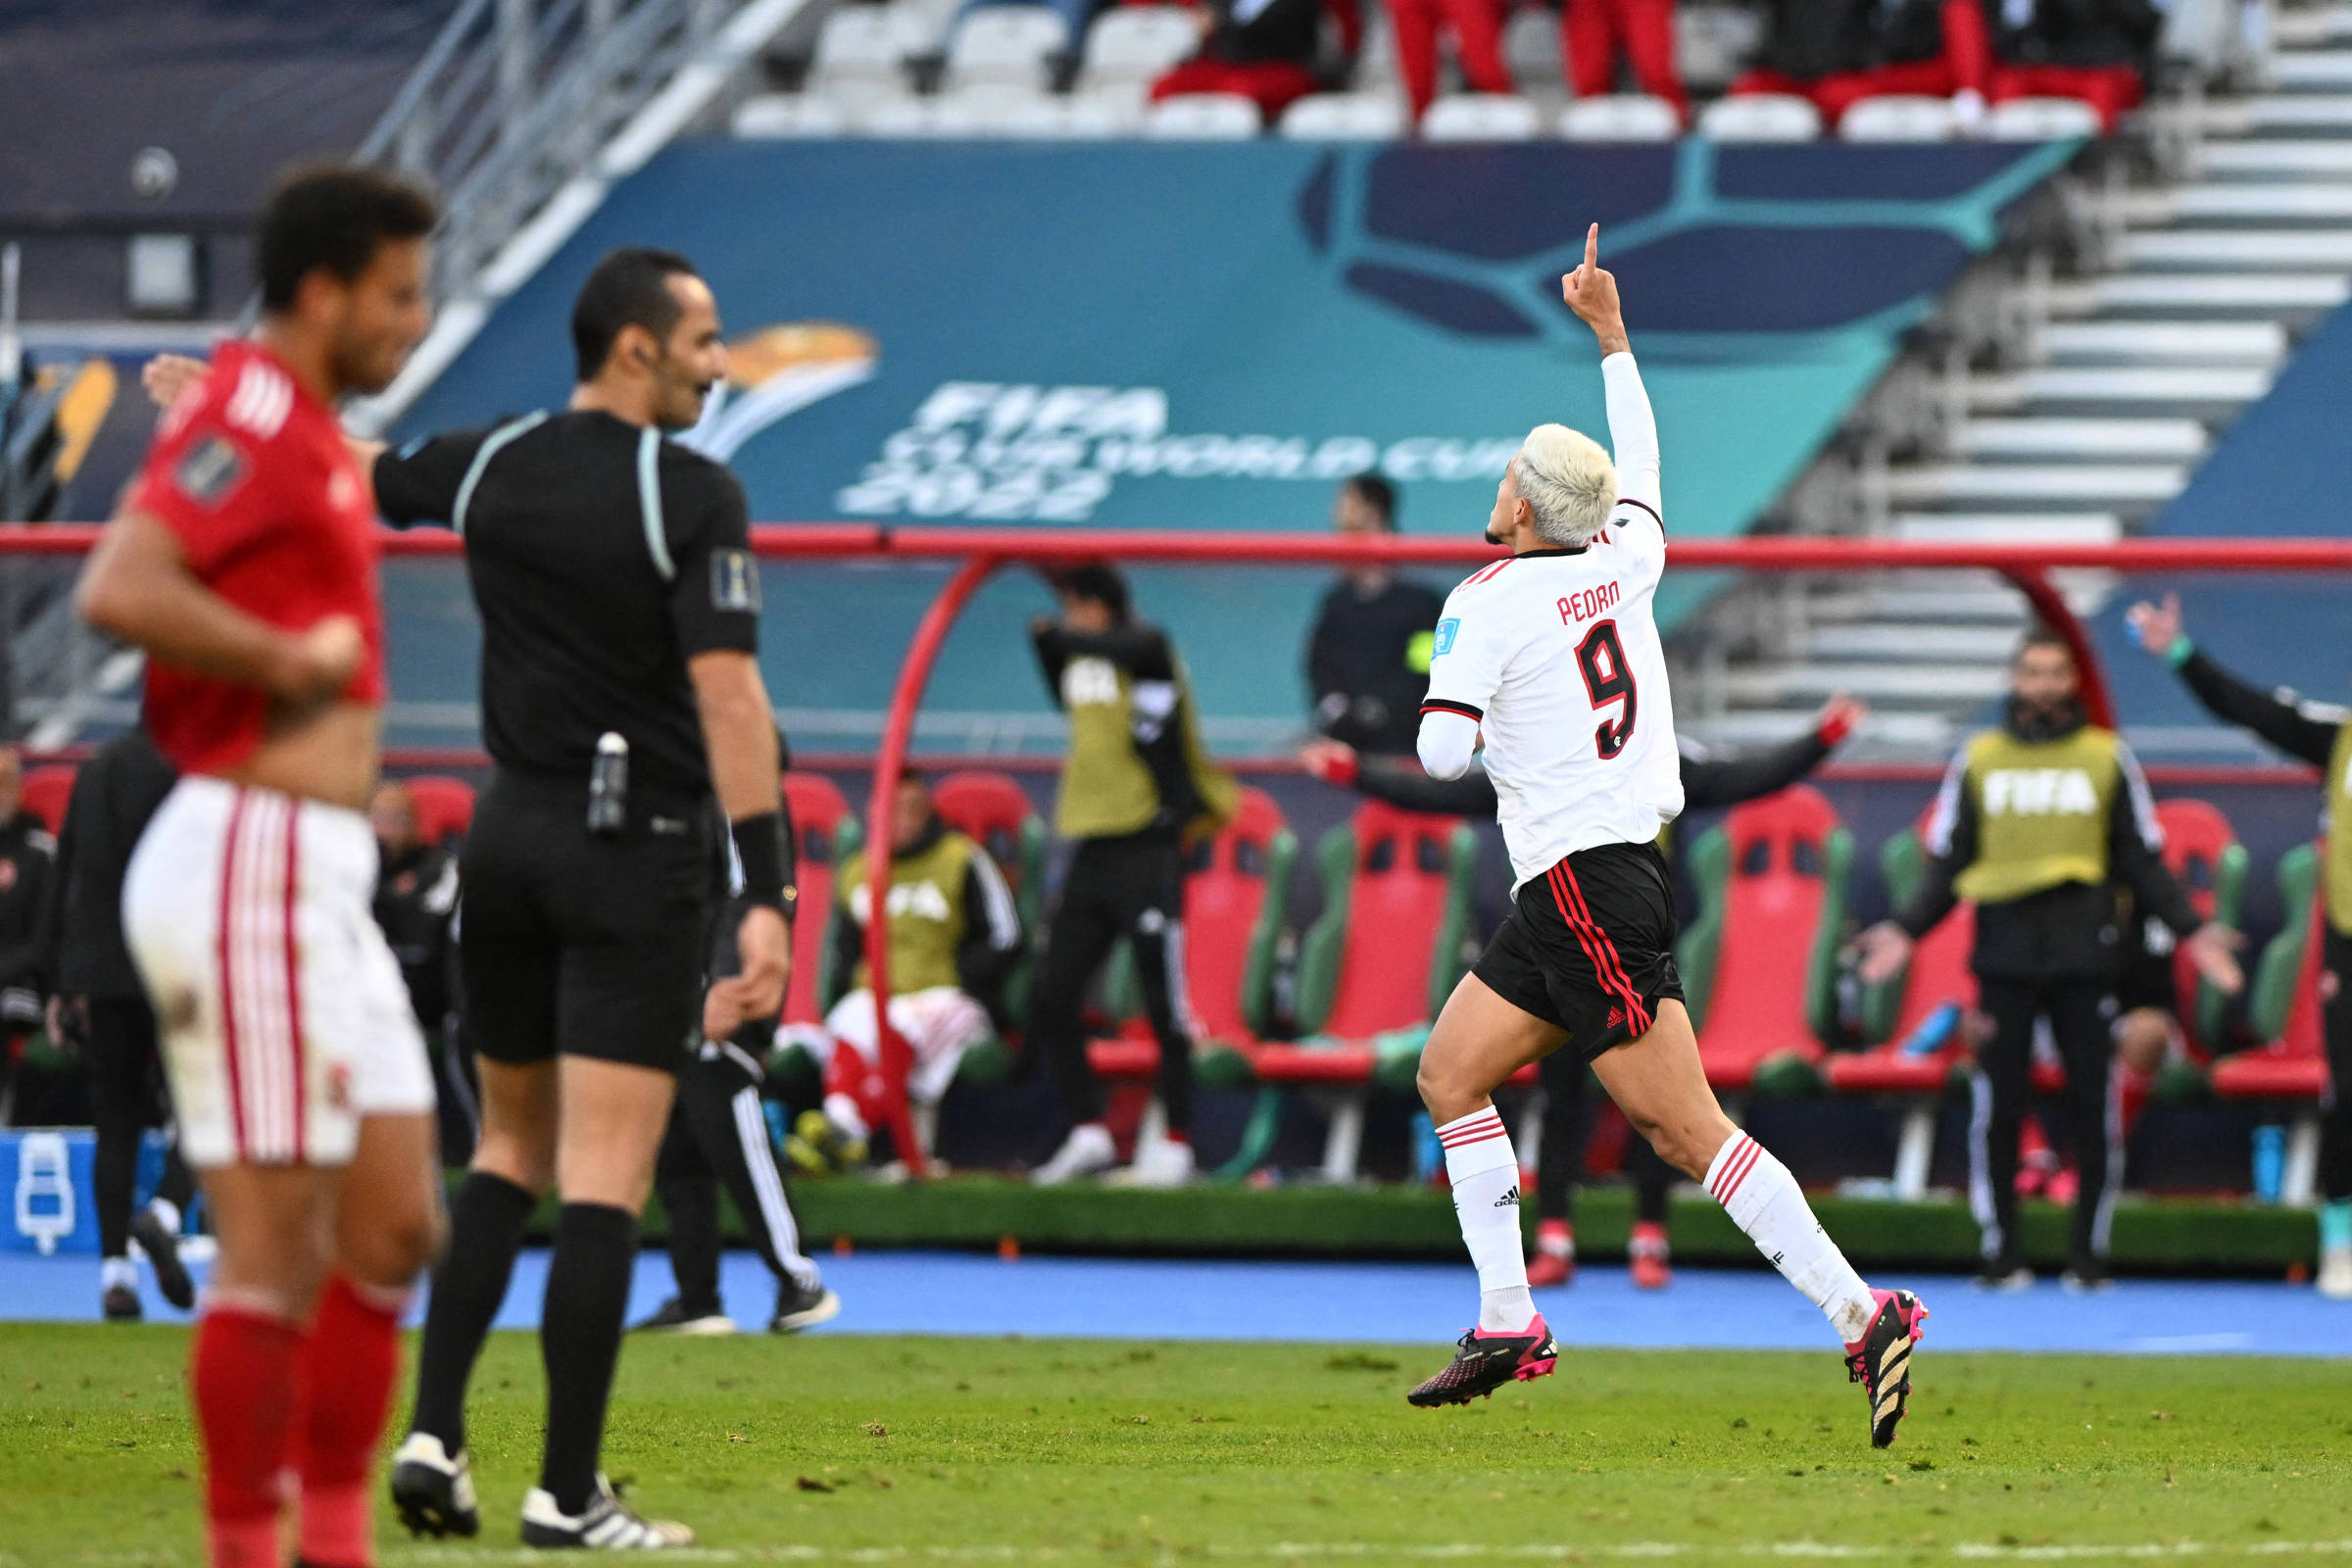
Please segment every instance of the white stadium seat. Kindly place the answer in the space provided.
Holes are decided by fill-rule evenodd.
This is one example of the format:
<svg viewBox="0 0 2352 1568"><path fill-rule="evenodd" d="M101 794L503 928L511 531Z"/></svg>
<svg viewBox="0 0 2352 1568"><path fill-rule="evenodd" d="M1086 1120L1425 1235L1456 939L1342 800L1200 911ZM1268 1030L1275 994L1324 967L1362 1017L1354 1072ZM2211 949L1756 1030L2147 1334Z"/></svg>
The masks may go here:
<svg viewBox="0 0 2352 1568"><path fill-rule="evenodd" d="M1254 100L1237 94L1205 93L1174 95L1149 107L1141 129L1148 138L1167 140L1239 140L1256 136L1261 128L1261 115Z"/></svg>
<svg viewBox="0 0 2352 1568"><path fill-rule="evenodd" d="M1569 104L1558 122L1558 134L1569 140L1587 142L1651 142L1675 140L1682 130L1680 115L1672 104L1663 99L1641 94L1615 94L1575 100Z"/></svg>
<svg viewBox="0 0 2352 1568"><path fill-rule="evenodd" d="M1990 108L1981 128L1983 136L1995 141L2052 141L2102 135L2103 127L2097 113L2088 104L2071 98L2033 97L2016 99Z"/></svg>
<svg viewBox="0 0 2352 1568"><path fill-rule="evenodd" d="M1407 125L1404 105L1393 95L1368 93L1321 93L1299 98L1287 109L1278 125L1278 133L1288 139L1336 141L1386 140L1402 136Z"/></svg>
<svg viewBox="0 0 2352 1568"><path fill-rule="evenodd" d="M1044 5L990 5L968 12L956 26L949 47L945 80L950 87L988 83L1008 83L1042 89L1050 85L1051 58L1064 51L1068 43L1068 26L1059 13Z"/></svg>
<svg viewBox="0 0 2352 1568"><path fill-rule="evenodd" d="M1948 99L1920 95L1886 95L1859 100L1844 112L1838 128L1838 138L1850 142L1888 143L1939 142L1956 138L1961 130L1958 117Z"/></svg>
<svg viewBox="0 0 2352 1568"><path fill-rule="evenodd" d="M1696 130L1702 137L1719 142L1793 142L1814 140L1821 132L1821 116L1808 100L1793 95L1765 93L1730 96L1708 106L1698 117Z"/></svg>
<svg viewBox="0 0 2352 1568"><path fill-rule="evenodd" d="M858 100L848 105L854 129L863 135L893 138L924 138L940 134L935 112L936 100L901 93Z"/></svg>
<svg viewBox="0 0 2352 1568"><path fill-rule="evenodd" d="M800 138L840 136L850 130L850 118L840 101L804 94L765 94L747 99L732 116L731 128L735 136L745 138Z"/></svg>
<svg viewBox="0 0 2352 1568"><path fill-rule="evenodd" d="M1105 12L1095 22L1086 35L1079 84L1082 89L1123 82L1151 82L1196 52L1200 42L1200 13L1180 5L1121 6Z"/></svg>
<svg viewBox="0 0 2352 1568"><path fill-rule="evenodd" d="M1148 108L1147 88L1142 82L1112 84L1078 92L1069 99L1067 134L1074 137L1119 137L1140 134Z"/></svg>
<svg viewBox="0 0 2352 1568"><path fill-rule="evenodd" d="M808 78L809 91L834 96L852 96L874 91L904 90L903 63L911 46L903 16L894 7L858 4L841 7L828 16L818 36Z"/></svg>
<svg viewBox="0 0 2352 1568"><path fill-rule="evenodd" d="M1532 101L1511 94L1470 94L1447 95L1435 100L1423 118L1420 128L1423 139L1436 142L1501 142L1534 139L1541 130L1541 116Z"/></svg>
<svg viewBox="0 0 2352 1568"><path fill-rule="evenodd" d="M936 133L945 136L1055 139L1068 135L1070 120L1064 100L1030 88L1003 83L984 83L942 94L930 110Z"/></svg>

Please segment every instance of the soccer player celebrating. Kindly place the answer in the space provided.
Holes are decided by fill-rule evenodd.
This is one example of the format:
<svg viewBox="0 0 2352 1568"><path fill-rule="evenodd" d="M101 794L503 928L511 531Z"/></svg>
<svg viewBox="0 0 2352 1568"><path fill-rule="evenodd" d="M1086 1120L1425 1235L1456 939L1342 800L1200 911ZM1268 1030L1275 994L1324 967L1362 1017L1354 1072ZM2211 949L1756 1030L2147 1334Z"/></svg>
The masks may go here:
<svg viewBox="0 0 2352 1568"><path fill-rule="evenodd" d="M1515 878L1513 910L1443 1009L1422 1054L1417 1082L1444 1145L1459 1221L1481 1282L1481 1312L1450 1364L1407 1396L1418 1406L1457 1403L1553 1371L1558 1350L1529 1293L1519 1221L1518 1158L1490 1096L1520 1067L1569 1046L1584 1057L1633 1124L1671 1164L1699 1179L1784 1275L1822 1309L1844 1346L1851 1378L1867 1386L1873 1446L1891 1444L1909 1393L1909 1361L1927 1310L1911 1294L1868 1288L1826 1235L1788 1169L1728 1120L1706 1082L1675 968L1673 901L1657 834L1684 807L1664 661L1651 611L1665 557L1655 425L1625 332L1615 278L1597 266L1597 224L1592 226L1583 266L1563 278L1564 301L1597 335L1616 465L1592 439L1554 423L1533 429L1503 475L1485 536L1513 554L1472 575L1450 594L1438 629L1418 751L1433 776L1461 777L1482 739Z"/></svg>
<svg viewBox="0 0 2352 1568"><path fill-rule="evenodd" d="M428 326L426 237L437 220L431 201L405 183L353 168L299 173L273 193L257 225L262 317L255 340L221 344L210 373L183 389L163 420L143 473L87 564L78 596L88 621L147 652L146 722L157 747L182 774L143 835L125 873L124 931L158 1017L185 1158L200 1174L220 1250L193 1348L192 1392L205 1465L210 1561L218 1568L276 1568L288 1478L299 1481L299 1558L318 1568L358 1568L371 1560L367 1480L397 1374L399 1312L441 1237L431 1074L396 963L369 912L378 857L366 809L377 774L378 710L385 694L372 504L332 408L338 397L386 385Z"/></svg>

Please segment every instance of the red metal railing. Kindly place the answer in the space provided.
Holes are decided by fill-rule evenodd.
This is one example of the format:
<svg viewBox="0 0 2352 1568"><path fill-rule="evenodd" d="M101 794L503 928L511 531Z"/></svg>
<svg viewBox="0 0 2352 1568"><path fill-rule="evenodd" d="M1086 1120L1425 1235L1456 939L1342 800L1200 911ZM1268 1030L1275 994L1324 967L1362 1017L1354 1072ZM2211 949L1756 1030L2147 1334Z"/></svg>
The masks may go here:
<svg viewBox="0 0 2352 1568"><path fill-rule="evenodd" d="M890 558L961 562L920 620L901 666L872 776L867 837L875 908L888 875L887 823L917 710L940 651L961 609L989 577L1005 565L1054 565L1098 559L1127 564L1199 564L1333 566L1380 562L1401 564L1467 564L1494 558L1495 550L1474 536L1346 537L1327 533L1022 528L814 523L760 526L752 530L755 553L770 559ZM1989 568L2017 587L2042 620L2068 640L2082 673L2084 707L2096 723L2114 718L2106 680L2087 633L2048 575L2053 570L2095 568L2125 573L2295 573L2352 571L2352 539L2137 539L2108 543L1977 544L1779 536L1671 540L1669 564L1688 569L1849 572L1932 568ZM867 954L887 1077L894 1085L893 1133L911 1170L921 1174L923 1162L903 1090L910 1053L888 1023L887 922L872 919L867 928ZM95 543L100 529L84 526L0 527L0 554L79 554ZM441 530L383 533L386 556L459 556L463 541Z"/></svg>

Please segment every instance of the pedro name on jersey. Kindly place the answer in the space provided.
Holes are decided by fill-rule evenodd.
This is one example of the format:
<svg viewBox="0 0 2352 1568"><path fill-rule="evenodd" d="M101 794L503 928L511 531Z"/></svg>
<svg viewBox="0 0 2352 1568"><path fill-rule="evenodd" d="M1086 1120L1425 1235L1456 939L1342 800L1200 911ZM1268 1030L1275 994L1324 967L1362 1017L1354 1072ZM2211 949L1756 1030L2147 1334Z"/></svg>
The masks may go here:
<svg viewBox="0 0 2352 1568"><path fill-rule="evenodd" d="M1606 528L1582 550L1541 549L1498 562L1470 576L1449 595L1436 635L1426 709L1461 713L1482 726L1485 764L1499 797L1498 816L1518 883L1540 875L1569 854L1602 844L1649 842L1683 809L1683 794L1666 666L1651 609L1666 558L1663 530L1645 507L1621 501Z"/></svg>

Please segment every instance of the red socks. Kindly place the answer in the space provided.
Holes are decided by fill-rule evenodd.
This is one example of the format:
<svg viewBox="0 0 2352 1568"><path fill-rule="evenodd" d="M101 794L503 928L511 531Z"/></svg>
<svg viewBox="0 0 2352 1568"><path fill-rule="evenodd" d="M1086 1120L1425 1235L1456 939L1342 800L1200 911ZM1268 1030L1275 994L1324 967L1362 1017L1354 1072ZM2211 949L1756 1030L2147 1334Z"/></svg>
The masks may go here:
<svg viewBox="0 0 2352 1568"><path fill-rule="evenodd" d="M397 1370L399 1305L336 1276L328 1282L309 1334L282 1318L216 1301L197 1326L191 1371L193 1396L206 1464L209 1560L213 1568L280 1568L280 1513L298 1472L301 1486L300 1556L320 1568L364 1568L372 1561L368 1486L375 1448L387 1418Z"/></svg>
<svg viewBox="0 0 2352 1568"><path fill-rule="evenodd" d="M210 1561L214 1568L279 1568L278 1529L296 1415L296 1363L303 1340L301 1328L285 1319L217 1303L206 1310L195 1335L191 1370L192 1395L205 1457Z"/></svg>
<svg viewBox="0 0 2352 1568"><path fill-rule="evenodd" d="M388 1417L399 1361L400 1296L368 1290L337 1274L325 1286L300 1364L301 1428L292 1446L301 1480L300 1557L319 1568L363 1568L372 1561L369 1500L370 1468Z"/></svg>

